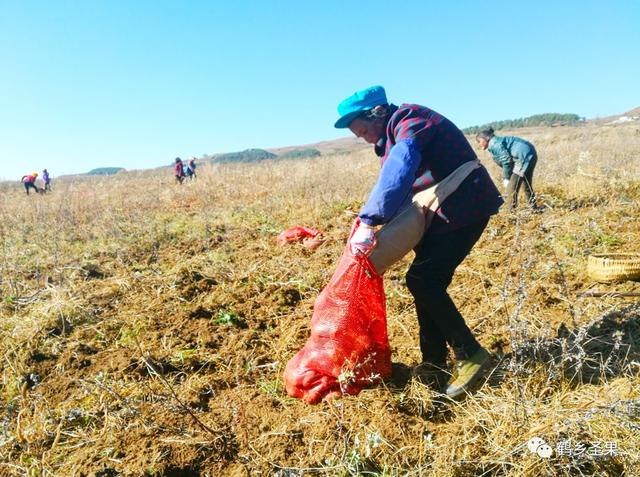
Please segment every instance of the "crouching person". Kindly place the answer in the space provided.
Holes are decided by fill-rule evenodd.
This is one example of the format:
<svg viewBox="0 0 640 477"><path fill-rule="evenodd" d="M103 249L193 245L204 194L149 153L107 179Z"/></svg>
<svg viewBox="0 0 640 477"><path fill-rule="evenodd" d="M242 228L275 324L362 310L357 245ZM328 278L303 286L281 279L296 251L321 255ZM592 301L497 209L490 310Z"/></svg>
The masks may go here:
<svg viewBox="0 0 640 477"><path fill-rule="evenodd" d="M35 183L38 176L38 173L34 172L34 173L27 175L23 176L21 180L24 186L27 195L29 195L29 193L30 189L34 189L36 193L40 192L39 188L37 187Z"/></svg>
<svg viewBox="0 0 640 477"><path fill-rule="evenodd" d="M525 195L529 206L532 210L537 212L541 210L536 203L536 197L533 188L533 175L537 162L537 153L535 147L524 139L514 136L496 136L492 127L479 132L476 136L476 141L481 150L488 150L492 155L492 160L502 168L503 176L503 184L505 188L505 194L508 200L509 209L513 211L517 208L519 190L524 186Z"/></svg>

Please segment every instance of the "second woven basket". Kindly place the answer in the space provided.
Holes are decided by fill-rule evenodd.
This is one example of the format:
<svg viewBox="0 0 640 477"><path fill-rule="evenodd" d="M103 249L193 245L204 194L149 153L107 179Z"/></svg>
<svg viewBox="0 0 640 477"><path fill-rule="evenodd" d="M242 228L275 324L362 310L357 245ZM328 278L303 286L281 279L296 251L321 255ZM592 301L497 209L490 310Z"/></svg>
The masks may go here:
<svg viewBox="0 0 640 477"><path fill-rule="evenodd" d="M640 253L610 253L606 254L595 254L588 257L587 266L587 272L590 277L596 281L607 282L631 280L636 280L640 279Z"/></svg>

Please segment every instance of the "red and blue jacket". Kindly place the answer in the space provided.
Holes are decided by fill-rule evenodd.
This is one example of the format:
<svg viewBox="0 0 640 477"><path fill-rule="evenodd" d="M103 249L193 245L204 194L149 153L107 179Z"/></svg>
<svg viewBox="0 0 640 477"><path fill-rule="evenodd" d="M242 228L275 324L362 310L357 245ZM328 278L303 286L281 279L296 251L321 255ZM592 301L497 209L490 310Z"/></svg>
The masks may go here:
<svg viewBox="0 0 640 477"><path fill-rule="evenodd" d="M414 194L429 187L442 180L465 162L477 160L476 155L463 133L450 121L435 111L419 105L403 104L399 107L392 105L385 133L375 146L376 154L381 157L381 173L359 215L362 222L373 226L387 223L400 211L409 205ZM457 190L446 199L438 210L429 229L428 233L446 233L473 224L498 212L503 200L485 168L481 167L471 173L462 183Z"/></svg>

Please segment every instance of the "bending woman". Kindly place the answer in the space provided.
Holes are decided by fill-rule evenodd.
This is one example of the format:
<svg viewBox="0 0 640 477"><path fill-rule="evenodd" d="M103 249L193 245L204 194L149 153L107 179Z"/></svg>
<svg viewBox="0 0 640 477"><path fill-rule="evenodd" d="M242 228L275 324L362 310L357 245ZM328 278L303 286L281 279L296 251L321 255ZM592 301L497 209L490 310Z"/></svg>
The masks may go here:
<svg viewBox="0 0 640 477"><path fill-rule="evenodd" d="M420 331L419 335L423 369L437 372L445 369L449 345L453 350L457 364L455 371L446 388L446 394L453 398L463 397L477 383L489 366L491 356L477 341L447 292L456 268L470 252L485 228L491 215L496 214L503 201L484 166L471 173L437 210L432 223L415 249L415 258L406 275L406 283L414 299ZM415 104L392 105L388 103L384 89L378 85L357 92L340 103L338 110L341 117L335 124L335 128L348 128L357 136L372 144L381 164L380 175L359 215L361 221L350 242L353 252L370 253L374 244L375 227L386 224L409 204L414 194L441 181L464 163L477 160L475 153L461 131L450 121L431 109Z"/></svg>

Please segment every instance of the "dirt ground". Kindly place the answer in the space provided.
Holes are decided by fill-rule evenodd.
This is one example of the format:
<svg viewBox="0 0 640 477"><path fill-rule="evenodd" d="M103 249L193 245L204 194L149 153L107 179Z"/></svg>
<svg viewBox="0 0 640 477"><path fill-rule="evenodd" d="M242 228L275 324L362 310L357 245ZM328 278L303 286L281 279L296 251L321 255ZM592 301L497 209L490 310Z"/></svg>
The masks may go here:
<svg viewBox="0 0 640 477"><path fill-rule="evenodd" d="M356 395L312 407L285 395L282 374L287 362L307 340L314 299L329 280L352 221L378 172L373 154L368 151L313 159L232 166L204 166L198 179L177 187L168 170L132 172L107 178L60 180L49 195L26 197L16 185L0 189L2 252L0 322L1 363L0 400L0 476L236 476L385 475L463 476L484 475L640 475L640 306L638 298L577 297L583 291L640 293L640 282L596 283L586 274L587 255L608 252L640 252L640 131L632 125L518 130L537 144L540 155L536 184L544 214L502 212L493 218L479 243L457 272L449 291L480 342L495 354L495 367L483 389L461 403L451 402L413 378L410 369L420 361L415 311L403 278L411 256L385 274L389 336L395 365L391 380ZM313 252L298 244L278 248L276 234L293 224L320 228L329 240ZM531 437L541 437L554 451L547 459L526 448ZM484 154L479 154L498 182L499 173Z"/></svg>

